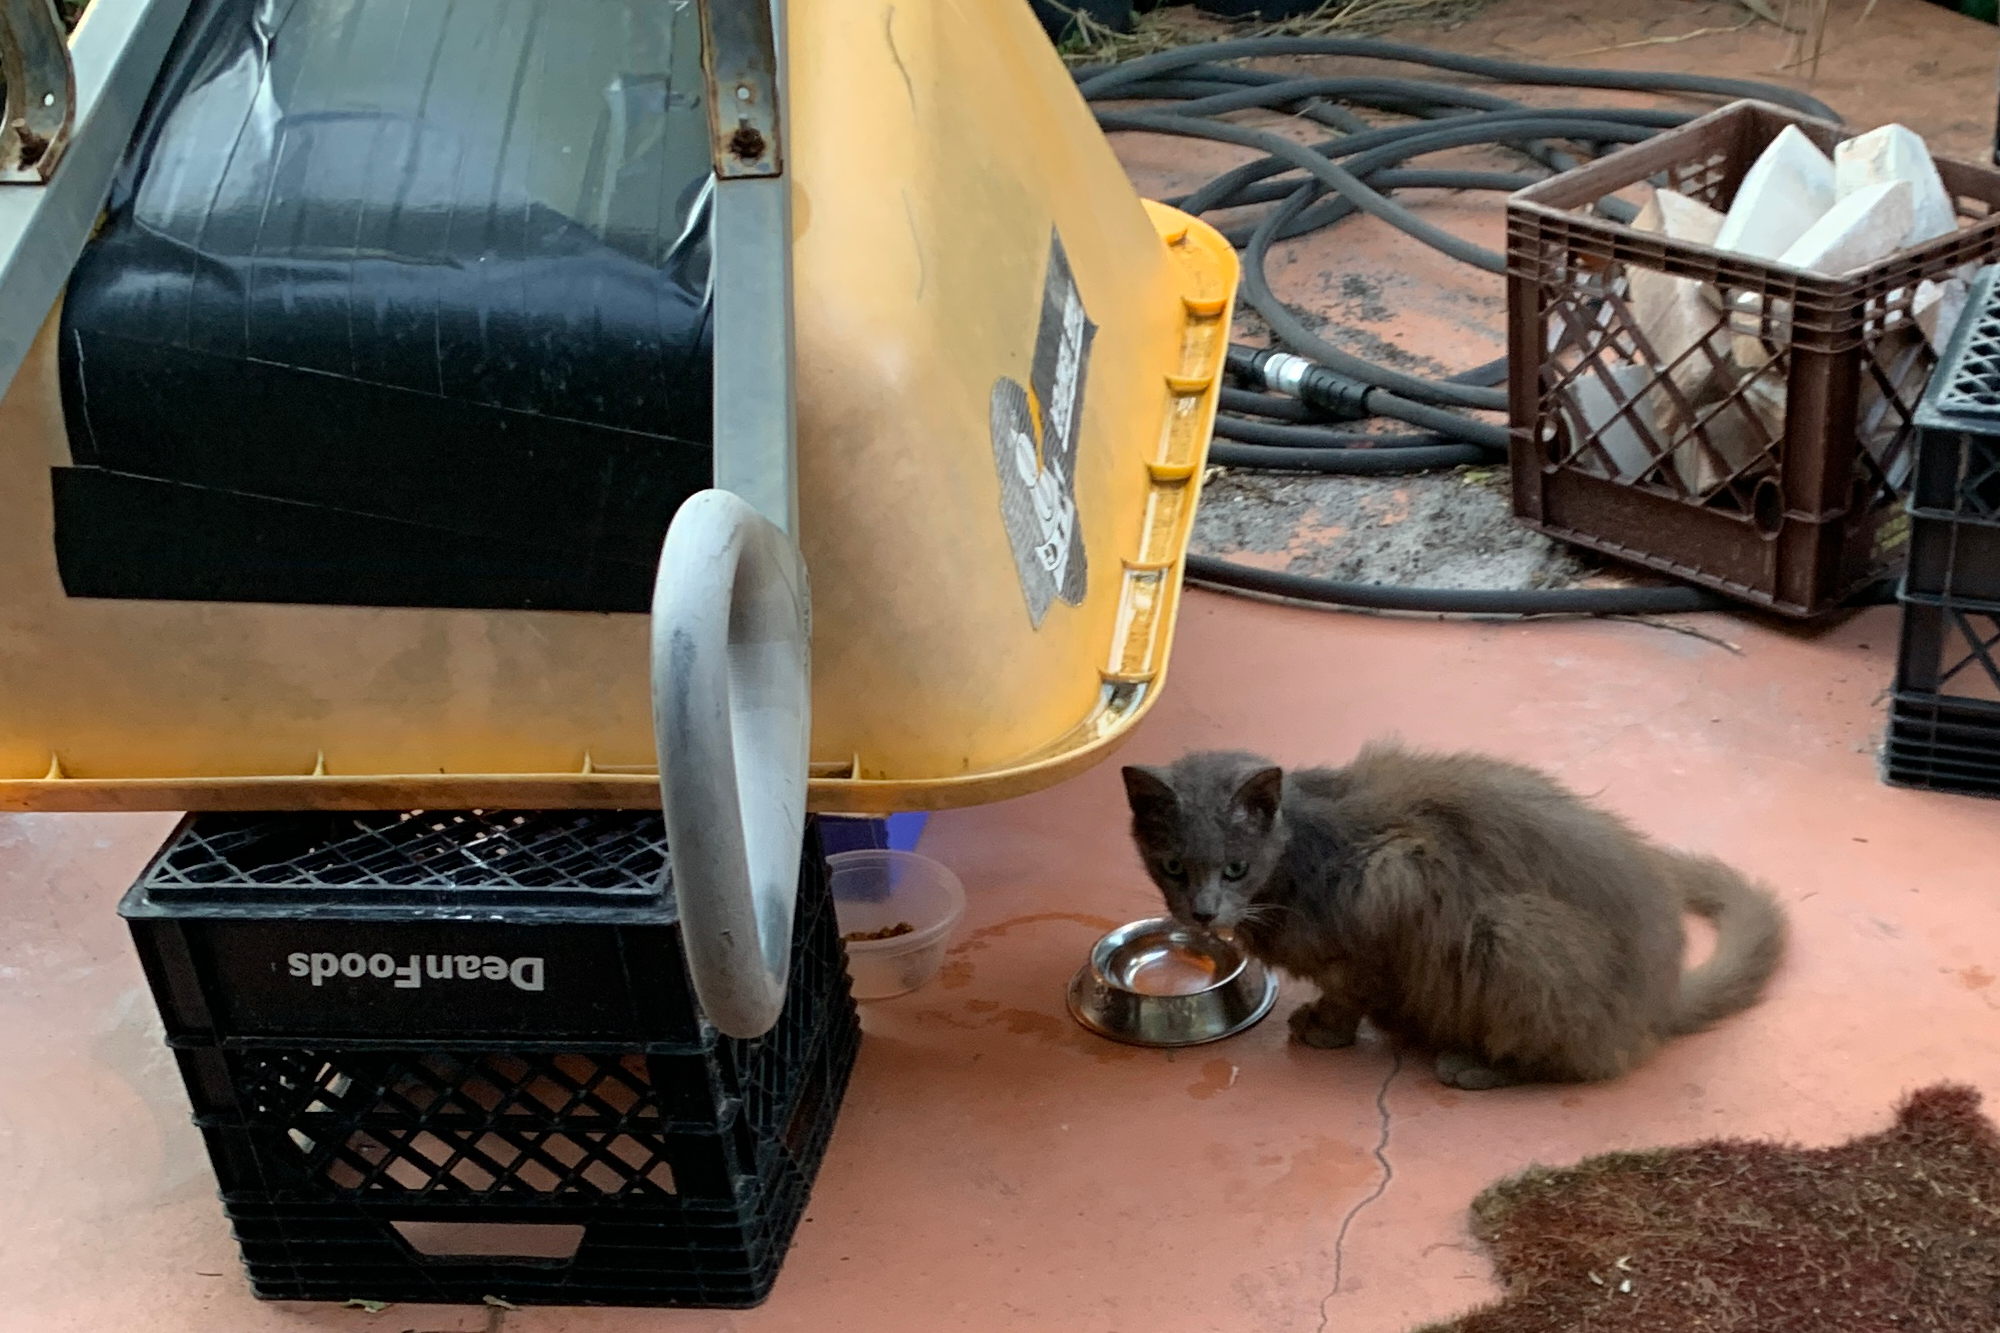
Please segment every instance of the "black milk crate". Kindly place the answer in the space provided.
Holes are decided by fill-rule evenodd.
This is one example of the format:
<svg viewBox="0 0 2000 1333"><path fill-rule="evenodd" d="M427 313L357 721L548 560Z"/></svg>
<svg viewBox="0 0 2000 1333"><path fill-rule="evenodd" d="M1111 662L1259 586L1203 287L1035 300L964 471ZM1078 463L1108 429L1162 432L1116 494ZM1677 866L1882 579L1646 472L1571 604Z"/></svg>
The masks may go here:
<svg viewBox="0 0 2000 1333"><path fill-rule="evenodd" d="M1995 302L1994 268L1978 274L1961 320L1917 413L1917 465L1908 507L1912 523L1906 590L1920 596L2000 603L2000 302Z"/></svg>
<svg viewBox="0 0 2000 1333"><path fill-rule="evenodd" d="M1901 592L1903 620L1898 668L1883 759L1884 779L1899 785L2000 797L2000 310L1994 269L1987 268L1975 280L1966 308L1917 412L1917 465L1909 504L1910 554Z"/></svg>
<svg viewBox="0 0 2000 1333"><path fill-rule="evenodd" d="M1882 761L1883 778L1894 785L2000 798L2000 603L1963 603L1945 599L1925 599L1905 593L1901 649Z"/></svg>
<svg viewBox="0 0 2000 1333"><path fill-rule="evenodd" d="M162 1015L255 1293L271 1299L749 1307L767 1295L803 1210L857 1054L859 1031L815 828L806 830L786 1007L770 1034L748 1042L721 1036L700 1013L686 970L661 821L656 811L205 814L186 819L121 903Z"/></svg>

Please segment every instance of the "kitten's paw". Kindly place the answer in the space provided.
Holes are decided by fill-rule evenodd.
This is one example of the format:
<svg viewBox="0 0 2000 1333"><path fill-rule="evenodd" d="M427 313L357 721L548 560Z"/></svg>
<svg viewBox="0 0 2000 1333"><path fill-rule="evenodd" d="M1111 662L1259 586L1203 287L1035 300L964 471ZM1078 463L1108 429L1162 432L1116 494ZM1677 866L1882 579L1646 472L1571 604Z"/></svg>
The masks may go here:
<svg viewBox="0 0 2000 1333"><path fill-rule="evenodd" d="M1331 1018L1321 1011L1317 1003L1307 1003L1293 1010L1288 1020L1292 1036L1302 1044L1321 1049L1339 1049L1354 1045L1358 1026L1358 1017Z"/></svg>
<svg viewBox="0 0 2000 1333"><path fill-rule="evenodd" d="M1494 1089L1513 1085L1517 1080L1499 1071L1480 1064L1471 1058L1455 1052L1446 1052L1438 1055L1433 1069L1440 1082L1455 1088L1474 1091Z"/></svg>

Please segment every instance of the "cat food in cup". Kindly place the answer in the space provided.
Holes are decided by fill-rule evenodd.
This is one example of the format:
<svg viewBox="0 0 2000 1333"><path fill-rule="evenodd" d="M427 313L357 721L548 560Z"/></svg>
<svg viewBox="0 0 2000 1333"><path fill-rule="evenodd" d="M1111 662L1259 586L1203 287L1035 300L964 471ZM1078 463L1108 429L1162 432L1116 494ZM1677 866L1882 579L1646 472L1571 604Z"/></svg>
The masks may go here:
<svg viewBox="0 0 2000 1333"><path fill-rule="evenodd" d="M916 853L887 850L859 850L835 854L827 859L838 926L843 937L854 996L858 1000L881 999L914 991L931 980L940 970L954 929L964 913L964 894L961 882L948 867Z"/></svg>

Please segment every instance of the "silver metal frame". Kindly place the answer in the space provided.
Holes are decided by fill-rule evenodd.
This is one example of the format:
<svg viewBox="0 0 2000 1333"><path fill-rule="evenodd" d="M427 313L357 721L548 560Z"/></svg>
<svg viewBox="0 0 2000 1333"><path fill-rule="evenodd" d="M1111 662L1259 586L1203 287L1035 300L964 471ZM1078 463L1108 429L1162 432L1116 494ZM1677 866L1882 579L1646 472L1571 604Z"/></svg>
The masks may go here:
<svg viewBox="0 0 2000 1333"><path fill-rule="evenodd" d="M714 277L714 484L735 492L796 540L798 525L792 298L792 195L785 165L788 142L787 55L784 44L785 0L702 0L701 11L715 187L711 240Z"/></svg>
<svg viewBox="0 0 2000 1333"><path fill-rule="evenodd" d="M66 151L45 183L0 187L0 393L12 381L96 225L106 194L173 38L186 13L189 0L94 0L67 46L75 84L75 110Z"/></svg>
<svg viewBox="0 0 2000 1333"><path fill-rule="evenodd" d="M732 1037L760 1037L776 1022L786 994L808 771L810 726L809 591L799 548L790 183L785 169L787 142L785 0L699 0L714 179L710 227L713 293L713 486L681 506L664 544L653 609L652 687L662 798L688 967L702 1007L716 1027Z"/></svg>

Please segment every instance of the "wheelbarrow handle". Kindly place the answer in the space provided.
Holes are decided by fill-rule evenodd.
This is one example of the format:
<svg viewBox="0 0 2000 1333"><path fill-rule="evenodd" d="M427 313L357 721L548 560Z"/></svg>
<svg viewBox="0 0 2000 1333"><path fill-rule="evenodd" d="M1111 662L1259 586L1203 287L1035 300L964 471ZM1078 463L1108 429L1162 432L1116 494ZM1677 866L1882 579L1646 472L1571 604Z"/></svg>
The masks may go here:
<svg viewBox="0 0 2000 1333"><path fill-rule="evenodd" d="M668 528L652 606L652 700L664 816L684 949L697 998L715 1027L731 1037L754 1038L771 1030L785 998L806 804L810 718L809 602L804 563L793 540L743 499L726 490L706 490L685 501Z"/></svg>
<svg viewBox="0 0 2000 1333"><path fill-rule="evenodd" d="M662 797L685 955L699 1001L718 1030L738 1038L760 1037L774 1025L784 1002L807 791L810 720L809 597L798 534L790 183L784 171L785 0L698 0L714 181L710 228L713 275L713 486L683 504L669 528L656 581L652 626L652 691Z"/></svg>

